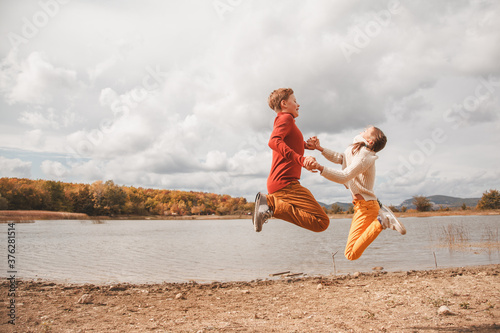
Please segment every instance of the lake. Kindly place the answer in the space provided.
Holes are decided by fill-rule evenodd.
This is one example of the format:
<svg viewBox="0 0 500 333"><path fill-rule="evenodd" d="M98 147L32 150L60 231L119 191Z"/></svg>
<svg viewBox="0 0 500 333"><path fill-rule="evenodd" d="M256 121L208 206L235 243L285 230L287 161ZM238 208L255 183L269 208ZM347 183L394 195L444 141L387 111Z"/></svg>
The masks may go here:
<svg viewBox="0 0 500 333"><path fill-rule="evenodd" d="M151 283L196 281L202 283L217 281L244 281L269 278L270 274L286 271L311 275L326 275L334 273L332 254L336 252L335 259L335 269L337 274L372 271L372 267L381 266L387 271L421 270L437 268L492 264L500 264L499 238L500 215L486 216L459 216L412 218L401 218L407 229L407 234L403 236L392 230L384 230L358 261L348 261L343 254L351 219L332 219L329 229L321 233L314 233L280 220L270 220L260 233L253 232L252 220L112 220L103 222L70 220L44 221L16 224L16 269L18 278L47 280L72 283ZM0 224L1 250L3 254L0 266L2 275L7 277L7 224ZM484 247L485 242L493 243L494 246Z"/></svg>

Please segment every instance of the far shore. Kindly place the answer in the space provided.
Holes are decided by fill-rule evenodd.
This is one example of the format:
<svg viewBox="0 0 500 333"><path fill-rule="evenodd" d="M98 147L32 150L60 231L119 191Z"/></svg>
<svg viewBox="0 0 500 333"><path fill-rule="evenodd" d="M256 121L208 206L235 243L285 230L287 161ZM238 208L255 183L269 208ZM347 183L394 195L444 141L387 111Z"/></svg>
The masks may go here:
<svg viewBox="0 0 500 333"><path fill-rule="evenodd" d="M132 215L108 216L91 216L81 213L60 212L50 211L28 210L0 210L0 223L17 222L32 222L36 220L222 220L249 219L253 217L247 214L229 215L189 215L183 216L167 215L163 216L159 215L144 216ZM408 217L423 217L446 216L483 215L500 215L500 210L481 210L469 209L467 210L434 211L422 212L413 211L401 212L395 212L395 216L403 218ZM352 218L352 214L329 214L330 219L337 219Z"/></svg>

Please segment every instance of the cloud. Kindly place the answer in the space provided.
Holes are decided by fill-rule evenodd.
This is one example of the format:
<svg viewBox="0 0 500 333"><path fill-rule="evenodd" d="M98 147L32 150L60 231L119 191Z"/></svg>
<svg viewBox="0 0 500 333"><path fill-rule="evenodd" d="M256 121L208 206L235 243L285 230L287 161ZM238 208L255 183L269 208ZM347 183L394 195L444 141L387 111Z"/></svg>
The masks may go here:
<svg viewBox="0 0 500 333"><path fill-rule="evenodd" d="M54 66L46 60L42 53L38 52L33 52L23 61L18 61L16 55L17 51L13 50L9 56L5 58L1 65L2 70L0 86L7 102L10 104L20 103L42 105L52 103L59 94L66 94L81 87L81 83L77 79L76 71Z"/></svg>
<svg viewBox="0 0 500 333"><path fill-rule="evenodd" d="M41 165L41 169L47 178L52 179L64 179L64 177L68 175L68 169L60 162L56 161L44 160Z"/></svg>
<svg viewBox="0 0 500 333"><path fill-rule="evenodd" d="M3 177L14 177L27 178L31 177L31 172L32 162L27 161L23 161L17 158L11 159L6 158L0 155L0 175Z"/></svg>
<svg viewBox="0 0 500 333"><path fill-rule="evenodd" d="M68 114L64 116L61 116L57 114L55 109L49 108L45 111L41 110L33 111L23 111L18 119L20 123L28 125L33 128L40 129L58 129L62 126L67 126L74 121L74 114Z"/></svg>
<svg viewBox="0 0 500 333"><path fill-rule="evenodd" d="M500 91L496 83L500 73L498 35L500 6L494 1L441 0L432 2L364 1L311 1L267 2L257 1L235 3L221 18L211 2L188 2L181 4L153 1L150 6L129 1L105 6L96 2L80 2L62 7L57 16L34 38L17 50L1 49L0 84L2 119L0 141L7 147L66 155L66 160L35 162L34 177L60 177L74 181L113 180L121 184L224 192L253 199L256 191L264 190L271 159L268 142L275 114L266 104L270 92L279 87L292 87L301 107L297 124L305 136L318 135L327 148L343 151L361 129L370 123L381 127L390 140L377 162L378 173L376 193L387 200L406 199L420 190L441 188L449 193L458 193L460 176L490 172L500 161L490 153L498 144ZM344 188L304 171L302 180L323 202L350 201L349 192ZM440 128L448 136L407 173L391 178L390 173L423 151L418 144L430 138L433 130ZM13 31L14 20L0 22L1 31ZM477 193L486 182L468 183L469 192ZM346 55L344 48L348 44L356 51ZM21 14L20 5L11 5L12 11ZM306 152L321 159L317 152ZM86 24L90 16L94 24ZM194 3L200 10L192 11ZM483 79L492 82L481 85Z"/></svg>

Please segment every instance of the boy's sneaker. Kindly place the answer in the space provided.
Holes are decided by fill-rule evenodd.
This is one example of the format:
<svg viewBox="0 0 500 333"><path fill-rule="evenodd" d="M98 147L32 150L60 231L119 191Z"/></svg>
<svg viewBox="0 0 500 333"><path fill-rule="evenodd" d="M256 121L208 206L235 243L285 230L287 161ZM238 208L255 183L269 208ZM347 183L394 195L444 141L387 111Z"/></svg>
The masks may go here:
<svg viewBox="0 0 500 333"><path fill-rule="evenodd" d="M383 205L381 205L379 212L379 216L378 218L383 228L384 229L389 228L397 231L402 235L406 234L406 230L403 224L397 220L393 213L387 206Z"/></svg>
<svg viewBox="0 0 500 333"><path fill-rule="evenodd" d="M264 223L266 223L268 219L272 217L273 213L269 208L267 204L267 196L259 192L256 196L254 213L252 219L253 224L256 232L260 232Z"/></svg>

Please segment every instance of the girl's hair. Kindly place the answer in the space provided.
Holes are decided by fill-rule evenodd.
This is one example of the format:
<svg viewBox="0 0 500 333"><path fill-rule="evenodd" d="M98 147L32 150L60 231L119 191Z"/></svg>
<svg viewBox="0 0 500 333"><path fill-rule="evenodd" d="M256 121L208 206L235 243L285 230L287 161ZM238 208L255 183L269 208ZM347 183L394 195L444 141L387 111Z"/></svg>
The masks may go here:
<svg viewBox="0 0 500 333"><path fill-rule="evenodd" d="M288 99L290 95L294 94L294 91L290 88L281 88L274 90L270 95L268 99L268 103L271 109L272 109L277 112L281 110L281 101L286 100Z"/></svg>
<svg viewBox="0 0 500 333"><path fill-rule="evenodd" d="M364 142L358 142L353 144L352 147L353 145L352 151L353 155L357 154L361 148L362 147L364 146L371 150L375 152L378 152L382 150L385 146L387 142L387 139L385 135L379 128L375 127L373 127L374 129L372 138L373 142L371 145L368 145Z"/></svg>

